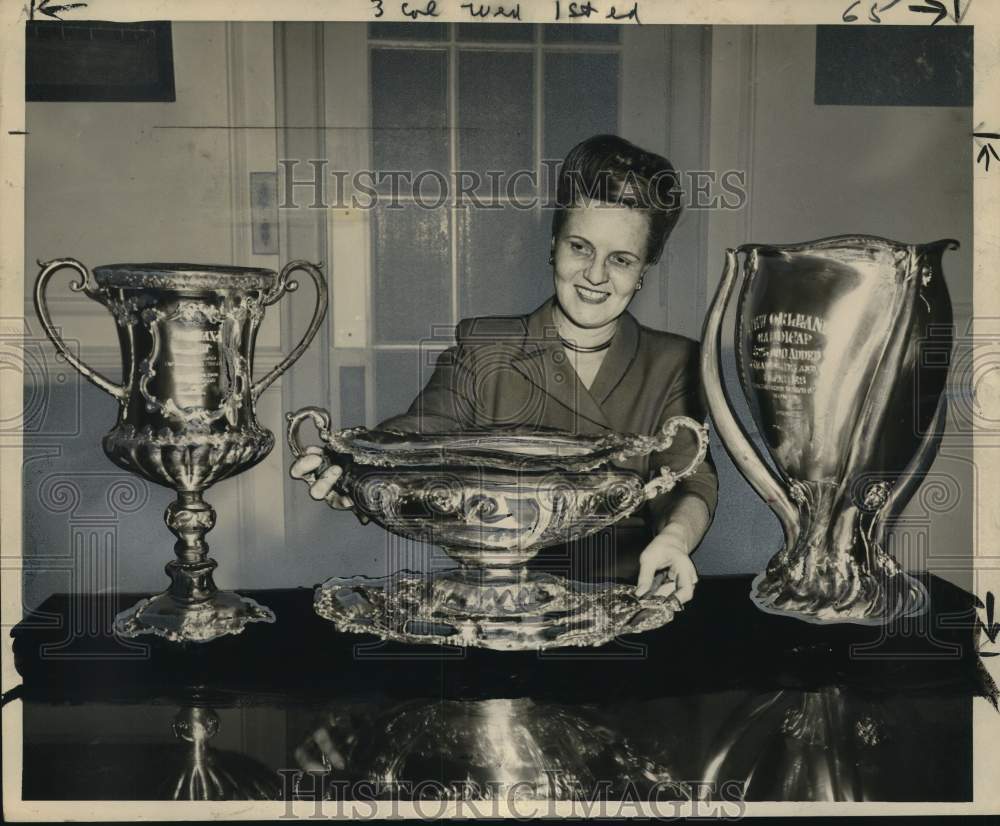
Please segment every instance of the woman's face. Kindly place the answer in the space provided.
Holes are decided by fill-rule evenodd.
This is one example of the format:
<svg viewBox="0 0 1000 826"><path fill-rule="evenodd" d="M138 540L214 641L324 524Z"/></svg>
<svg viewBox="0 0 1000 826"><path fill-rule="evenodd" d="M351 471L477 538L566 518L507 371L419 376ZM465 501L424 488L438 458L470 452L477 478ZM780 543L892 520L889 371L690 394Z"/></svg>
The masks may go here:
<svg viewBox="0 0 1000 826"><path fill-rule="evenodd" d="M648 217L645 213L623 206L615 206L588 200L569 209L553 248L555 292L561 309L572 322L580 327L595 328L608 324L624 312L635 291L638 282L648 267L646 256Z"/></svg>

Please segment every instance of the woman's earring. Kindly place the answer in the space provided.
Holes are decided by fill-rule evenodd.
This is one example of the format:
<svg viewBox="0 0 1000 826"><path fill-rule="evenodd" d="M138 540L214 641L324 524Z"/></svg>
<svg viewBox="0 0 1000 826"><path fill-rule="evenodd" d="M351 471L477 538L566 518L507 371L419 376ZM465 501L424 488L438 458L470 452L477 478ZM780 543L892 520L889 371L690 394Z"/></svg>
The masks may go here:
<svg viewBox="0 0 1000 826"><path fill-rule="evenodd" d="M644 279L640 278L635 288L636 292L642 289L643 284L643 280Z"/></svg>
<svg viewBox="0 0 1000 826"><path fill-rule="evenodd" d="M548 261L548 263L550 266L554 265L554 255L550 254Z"/></svg>

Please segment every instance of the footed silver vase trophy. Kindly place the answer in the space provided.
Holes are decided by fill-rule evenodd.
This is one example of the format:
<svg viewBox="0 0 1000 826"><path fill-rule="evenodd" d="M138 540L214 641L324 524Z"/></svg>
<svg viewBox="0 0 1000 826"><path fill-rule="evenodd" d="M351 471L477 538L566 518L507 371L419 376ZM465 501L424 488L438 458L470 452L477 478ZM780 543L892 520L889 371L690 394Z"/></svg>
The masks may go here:
<svg viewBox="0 0 1000 826"><path fill-rule="evenodd" d="M668 623L682 606L676 597L650 593L636 598L633 585L574 583L560 576L523 567L543 548L585 537L627 517L650 499L668 491L698 468L707 453L707 427L683 416L670 418L656 436L614 434L587 436L555 432L475 431L426 435L360 428L331 431L327 412L311 406L289 415L288 443L296 458L305 453L298 431L310 419L318 429L327 461L344 469L337 488L352 498L359 513L396 535L440 545L460 567L435 574L400 572L381 579L331 578L316 591L315 611L344 631L373 634L396 641L517 650L600 645L621 634L645 631ZM692 430L697 446L689 465L676 471L665 466L648 482L635 472L612 464L666 449L681 428ZM313 482L319 469L305 479Z"/></svg>
<svg viewBox="0 0 1000 826"><path fill-rule="evenodd" d="M727 252L725 272L705 324L701 367L709 409L718 433L740 471L781 520L785 543L753 582L751 598L761 609L810 621L882 624L927 610L926 587L903 571L886 547L891 524L918 487L935 456L945 424L945 389L952 338L952 310L942 270L943 251L959 246L951 239L920 245L903 244L871 236L845 236L792 245L747 245ZM755 446L722 382L721 337L723 319L733 293L738 293L734 347L740 384L767 455Z"/></svg>
<svg viewBox="0 0 1000 826"><path fill-rule="evenodd" d="M255 420L255 403L263 391L301 356L318 330L328 307L325 278L317 266L304 261L292 261L277 274L266 269L180 264L125 264L95 267L92 275L82 263L66 257L43 264L35 286L35 307L45 329L62 356L86 378L119 401L118 421L103 440L103 451L115 464L178 493L164 514L167 527L176 535L175 558L165 566L172 583L166 591L143 601L116 617L115 632L126 637L152 633L174 641L207 641L223 635L239 633L250 621L274 622L271 610L235 593L218 590L212 578L217 563L209 557L205 534L215 525L216 513L202 496L209 486L260 463L273 447L274 435ZM122 381L119 385L87 366L68 348L53 325L44 295L52 274L68 267L81 276L69 286L105 306L115 317L123 364ZM276 367L256 382L252 379L255 341L266 309L298 286L289 276L298 269L309 274L317 291L315 312L301 340Z"/></svg>

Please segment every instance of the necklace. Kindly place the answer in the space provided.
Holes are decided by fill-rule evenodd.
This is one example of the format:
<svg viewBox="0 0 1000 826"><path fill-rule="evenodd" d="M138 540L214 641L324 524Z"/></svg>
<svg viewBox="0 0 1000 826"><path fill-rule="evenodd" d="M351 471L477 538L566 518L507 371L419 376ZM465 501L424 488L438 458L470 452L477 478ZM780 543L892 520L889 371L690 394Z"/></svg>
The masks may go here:
<svg viewBox="0 0 1000 826"><path fill-rule="evenodd" d="M558 331L559 322L567 319L557 303L553 309L553 318L556 323L557 333L561 344L566 348L574 352L586 354L604 351L610 347L617 331L617 325L608 339L600 344L591 346L584 346L573 343L564 338Z"/></svg>
<svg viewBox="0 0 1000 826"><path fill-rule="evenodd" d="M604 343L594 346L585 347L574 344L565 339L560 336L560 341L563 346L575 352L582 353L593 353L602 351L607 349L611 346L614 336L610 338Z"/></svg>

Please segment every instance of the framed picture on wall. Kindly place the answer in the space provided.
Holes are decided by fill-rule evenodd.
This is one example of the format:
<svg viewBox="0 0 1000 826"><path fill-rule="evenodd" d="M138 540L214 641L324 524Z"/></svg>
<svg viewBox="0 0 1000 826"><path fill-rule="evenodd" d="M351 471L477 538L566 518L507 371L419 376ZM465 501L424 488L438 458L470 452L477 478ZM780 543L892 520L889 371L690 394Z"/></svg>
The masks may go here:
<svg viewBox="0 0 1000 826"><path fill-rule="evenodd" d="M120 23L96 21L30 21L26 28L26 100L56 102L173 102L175 97L171 26L169 22Z"/></svg>

